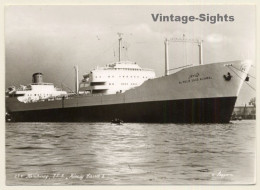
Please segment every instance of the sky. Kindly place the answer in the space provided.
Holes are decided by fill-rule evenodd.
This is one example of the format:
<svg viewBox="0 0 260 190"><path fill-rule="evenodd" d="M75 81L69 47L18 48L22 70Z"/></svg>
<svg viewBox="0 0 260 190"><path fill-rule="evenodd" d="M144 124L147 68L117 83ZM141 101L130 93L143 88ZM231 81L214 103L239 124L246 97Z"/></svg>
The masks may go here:
<svg viewBox="0 0 260 190"><path fill-rule="evenodd" d="M33 73L41 71L44 75L44 81L54 83L57 87L65 86L74 90L74 66L79 65L79 78L93 69L97 66L103 66L118 60L118 32L123 33L123 44L122 59L133 61L142 67L154 69L156 76L162 76L164 72L164 38L182 38L184 33L186 38L199 39L203 40L203 58L205 64L209 63L250 59L254 63L249 74L256 76L255 52L256 32L255 6L238 5L212 6L208 5L185 6L181 5L175 6L90 6L50 6L46 5L28 6L5 6L5 44L6 66L6 87L13 85L17 86L31 83ZM189 44L179 43L169 45L169 61L171 69L181 66L191 64L199 64L198 46ZM201 14L234 16L234 22L220 22L213 24L206 22L192 22L185 24L174 22L154 22L151 15L157 13L165 15L196 16ZM238 98L236 105L244 105L252 98L256 96L256 91L244 83ZM254 89L256 82L254 78L250 78L250 84Z"/></svg>

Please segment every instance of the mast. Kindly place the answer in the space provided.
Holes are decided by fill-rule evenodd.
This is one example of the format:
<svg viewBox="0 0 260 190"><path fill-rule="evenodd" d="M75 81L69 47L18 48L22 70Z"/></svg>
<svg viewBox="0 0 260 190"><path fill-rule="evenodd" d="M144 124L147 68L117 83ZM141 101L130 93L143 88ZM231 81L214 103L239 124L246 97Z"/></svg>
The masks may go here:
<svg viewBox="0 0 260 190"><path fill-rule="evenodd" d="M200 65L203 65L203 44L202 46L203 42L202 40L198 42L200 43L199 44L198 43L200 56L199 61Z"/></svg>
<svg viewBox="0 0 260 190"><path fill-rule="evenodd" d="M169 67L168 52L168 46L169 42L167 38L166 37L164 44L165 42L165 76L169 75Z"/></svg>
<svg viewBox="0 0 260 190"><path fill-rule="evenodd" d="M79 93L79 89L78 76L78 65L76 65L75 67L74 65L75 71L75 93L78 94Z"/></svg>
<svg viewBox="0 0 260 190"><path fill-rule="evenodd" d="M120 37L124 34L122 33L118 33L119 39L119 63L121 60L121 49L122 37Z"/></svg>

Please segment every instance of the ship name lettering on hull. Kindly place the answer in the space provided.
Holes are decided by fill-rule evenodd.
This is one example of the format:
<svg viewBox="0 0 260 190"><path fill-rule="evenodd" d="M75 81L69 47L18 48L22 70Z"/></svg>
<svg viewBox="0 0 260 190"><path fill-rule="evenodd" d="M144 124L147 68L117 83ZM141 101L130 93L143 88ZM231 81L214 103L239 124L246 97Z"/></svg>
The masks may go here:
<svg viewBox="0 0 260 190"><path fill-rule="evenodd" d="M191 78L190 76L189 79L181 81L179 81L179 84L184 84L194 82L198 82L204 80L209 80L213 78L210 76L203 77L199 77L199 75L196 77L194 77L194 74Z"/></svg>

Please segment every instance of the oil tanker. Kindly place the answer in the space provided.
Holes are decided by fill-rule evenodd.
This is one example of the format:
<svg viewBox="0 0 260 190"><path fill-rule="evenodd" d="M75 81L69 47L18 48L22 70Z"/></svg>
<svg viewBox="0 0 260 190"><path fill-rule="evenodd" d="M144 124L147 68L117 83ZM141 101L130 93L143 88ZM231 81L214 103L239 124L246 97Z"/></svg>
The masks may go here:
<svg viewBox="0 0 260 190"><path fill-rule="evenodd" d="M232 112L238 95L243 83L247 78L251 63L247 61L233 61L205 64L203 64L202 41L198 40L170 39L165 39L165 75L161 77L155 77L154 71L150 69L144 69L134 62L126 61L121 61L121 45L122 37L119 35L119 60L104 67L99 67L84 75L80 83L78 77L78 68L75 67L76 74L75 93L71 94L54 87L52 83L43 83L41 72L33 74L33 82L23 89L17 90L13 87L8 90L6 98L6 112L10 121L19 122L109 122L115 119L115 118L125 122L168 123L227 123L230 121ZM184 42L197 44L199 48L200 65L190 65L175 69L175 72L170 74L168 55L168 44L171 42Z"/></svg>

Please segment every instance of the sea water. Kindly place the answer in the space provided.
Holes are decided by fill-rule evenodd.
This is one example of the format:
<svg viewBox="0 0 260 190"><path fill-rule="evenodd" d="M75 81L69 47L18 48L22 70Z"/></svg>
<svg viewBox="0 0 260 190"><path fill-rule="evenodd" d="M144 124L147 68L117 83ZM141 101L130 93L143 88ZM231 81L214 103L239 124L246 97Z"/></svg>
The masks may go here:
<svg viewBox="0 0 260 190"><path fill-rule="evenodd" d="M125 123L121 125L106 123L6 123L6 185L13 185L115 185L119 184L130 185L139 185L150 184L161 185L166 184L175 185L180 184L184 185L191 184L255 184L256 130L256 120L245 120L243 121L233 121L228 124L159 124Z"/></svg>

